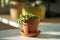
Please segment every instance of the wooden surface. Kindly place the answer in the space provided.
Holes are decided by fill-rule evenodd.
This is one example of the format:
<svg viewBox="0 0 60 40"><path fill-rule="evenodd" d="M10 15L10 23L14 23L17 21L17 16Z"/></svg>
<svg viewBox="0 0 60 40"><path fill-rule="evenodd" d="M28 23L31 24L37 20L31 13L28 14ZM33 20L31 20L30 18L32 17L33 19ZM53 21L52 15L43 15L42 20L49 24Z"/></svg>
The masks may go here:
<svg viewBox="0 0 60 40"><path fill-rule="evenodd" d="M44 18L46 19L40 22L52 23L60 23L60 18ZM10 16L11 15L0 15L0 17L7 18L8 19L16 22L18 20L12 20Z"/></svg>
<svg viewBox="0 0 60 40"><path fill-rule="evenodd" d="M60 23L60 18L47 18L44 20L40 22L51 23Z"/></svg>
<svg viewBox="0 0 60 40"><path fill-rule="evenodd" d="M14 27L6 24L0 22L0 30L5 30L14 29L18 29Z"/></svg>

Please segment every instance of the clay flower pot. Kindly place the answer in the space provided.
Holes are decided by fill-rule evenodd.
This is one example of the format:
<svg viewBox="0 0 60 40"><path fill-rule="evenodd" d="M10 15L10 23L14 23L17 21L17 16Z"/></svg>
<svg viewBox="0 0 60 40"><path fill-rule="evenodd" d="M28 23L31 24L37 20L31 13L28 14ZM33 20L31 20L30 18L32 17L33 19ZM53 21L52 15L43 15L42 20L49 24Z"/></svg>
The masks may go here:
<svg viewBox="0 0 60 40"><path fill-rule="evenodd" d="M21 14L20 17L17 22L23 26L23 28L24 29L20 30L20 34L24 36L24 35L27 36L35 36L39 35L40 31L36 30L38 29L38 26L40 22L40 18L37 16L31 13L24 13L26 14Z"/></svg>
<svg viewBox="0 0 60 40"><path fill-rule="evenodd" d="M23 23L23 29L21 33L24 37L24 35L27 36L38 36L40 32L41 31L36 30L38 29L39 21L40 23L40 18L31 18L27 20L27 23Z"/></svg>
<svg viewBox="0 0 60 40"><path fill-rule="evenodd" d="M23 23L23 27L24 33L36 33L38 28L38 23L39 25L40 19L38 18L32 18L30 19L29 20L28 18L27 23Z"/></svg>
<svg viewBox="0 0 60 40"><path fill-rule="evenodd" d="M11 0L9 4L10 6L10 16L12 20L17 20L18 19L20 14L22 13L22 9L25 5L26 3L25 2L21 2L17 0Z"/></svg>

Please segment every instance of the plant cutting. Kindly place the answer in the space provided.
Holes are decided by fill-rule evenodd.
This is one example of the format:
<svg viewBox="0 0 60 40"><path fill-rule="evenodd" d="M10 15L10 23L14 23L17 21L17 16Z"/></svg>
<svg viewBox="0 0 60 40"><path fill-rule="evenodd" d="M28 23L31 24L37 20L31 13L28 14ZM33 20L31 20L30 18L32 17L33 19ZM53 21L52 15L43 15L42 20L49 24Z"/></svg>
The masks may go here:
<svg viewBox="0 0 60 40"><path fill-rule="evenodd" d="M37 16L31 13L26 13L24 14L20 14L20 16L17 22L23 26L23 28L20 32L22 35L27 36L38 36L40 32L41 31L36 30L38 29L38 26L40 22L40 18Z"/></svg>

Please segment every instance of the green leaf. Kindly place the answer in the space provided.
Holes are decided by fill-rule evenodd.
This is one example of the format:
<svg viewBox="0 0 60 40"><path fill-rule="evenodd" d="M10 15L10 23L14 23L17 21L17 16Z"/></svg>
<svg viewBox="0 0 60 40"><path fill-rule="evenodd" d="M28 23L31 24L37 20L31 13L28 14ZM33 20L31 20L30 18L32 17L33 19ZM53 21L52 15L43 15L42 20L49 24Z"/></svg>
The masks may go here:
<svg viewBox="0 0 60 40"><path fill-rule="evenodd" d="M20 16L18 20L19 25L20 24L22 24L24 23L22 22L27 23L27 20L30 18L37 18L37 16L31 13L26 13L24 14L20 14Z"/></svg>

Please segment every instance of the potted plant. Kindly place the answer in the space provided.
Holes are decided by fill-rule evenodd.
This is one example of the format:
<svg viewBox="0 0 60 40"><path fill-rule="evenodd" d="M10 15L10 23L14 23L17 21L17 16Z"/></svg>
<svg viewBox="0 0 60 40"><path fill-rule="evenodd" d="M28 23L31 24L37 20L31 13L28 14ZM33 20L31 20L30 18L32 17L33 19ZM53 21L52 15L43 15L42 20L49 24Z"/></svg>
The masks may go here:
<svg viewBox="0 0 60 40"><path fill-rule="evenodd" d="M22 11L29 12L30 12L38 16L39 16L41 21L45 19L46 8L44 4L41 0L35 0L37 1L27 3L24 7L23 9L22 7Z"/></svg>
<svg viewBox="0 0 60 40"><path fill-rule="evenodd" d="M25 4L26 3L19 0L11 0L9 4L10 6L10 15L11 19L15 20L19 18L19 16L22 12L22 8L23 8ZM13 17L13 15L14 15L14 16Z"/></svg>
<svg viewBox="0 0 60 40"><path fill-rule="evenodd" d="M20 16L17 22L23 26L23 28L20 32L22 35L27 36L36 36L41 32L36 29L38 29L39 21L40 23L40 18L37 16L31 13L26 13L24 14L20 14Z"/></svg>

